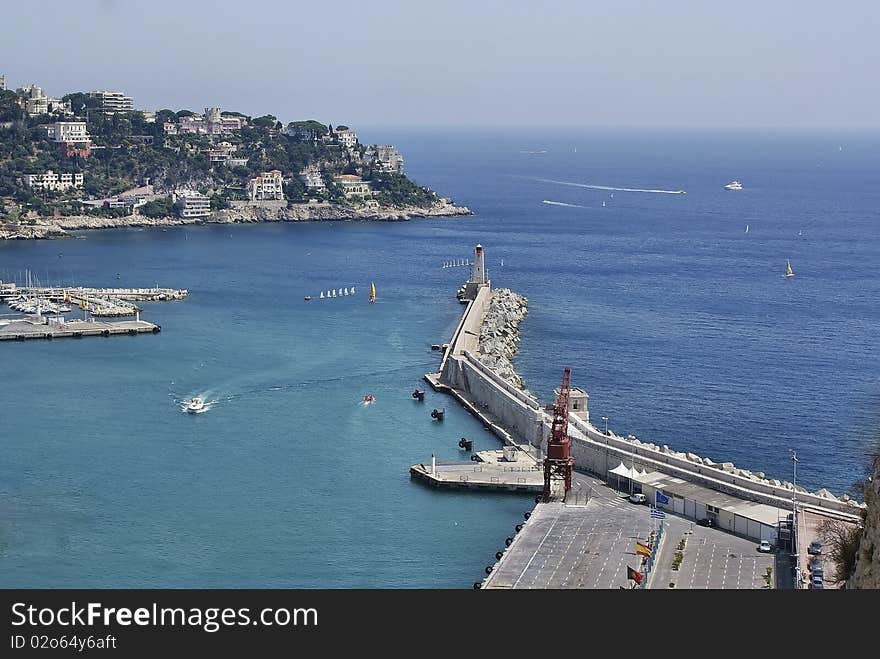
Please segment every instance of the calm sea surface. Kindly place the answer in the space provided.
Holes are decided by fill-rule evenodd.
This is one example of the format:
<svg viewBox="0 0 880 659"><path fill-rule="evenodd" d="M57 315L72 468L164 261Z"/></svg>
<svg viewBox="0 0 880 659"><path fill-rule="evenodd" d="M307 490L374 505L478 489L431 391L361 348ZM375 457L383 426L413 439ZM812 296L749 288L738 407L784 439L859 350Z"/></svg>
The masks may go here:
<svg viewBox="0 0 880 659"><path fill-rule="evenodd" d="M798 483L843 493L861 472L880 400L880 308L880 138L856 133L568 133L563 131L453 132L362 129L362 141L394 142L404 151L409 175L477 211L474 217L387 223L284 224L83 232L77 240L0 243L0 280L14 279L29 268L40 280L98 286L169 286L191 291L185 302L144 303L144 318L163 325L160 335L0 344L0 440L0 586L17 587L471 587L532 501L530 496L441 493L409 481L408 465L423 460L460 458L458 439L471 436L480 450L499 443L450 399L429 391L422 405L409 395L439 360L429 345L447 341L461 312L453 293L468 275L465 268L442 269L444 261L469 257L476 242L484 244L492 283L524 293L531 302L516 363L530 388L546 401L568 365L576 384L588 390L595 425L606 415L613 430L791 480L790 448L798 449ZM213 401L209 412L193 416L181 412L179 403L195 394ZM318 292L355 286L357 295L321 302ZM581 186L676 191L688 194L624 191ZM434 406L447 409L442 425L429 418ZM378 287L378 304L366 304L370 281ZM733 178L744 183L742 192L722 189ZM796 277L782 277L789 258Z"/></svg>

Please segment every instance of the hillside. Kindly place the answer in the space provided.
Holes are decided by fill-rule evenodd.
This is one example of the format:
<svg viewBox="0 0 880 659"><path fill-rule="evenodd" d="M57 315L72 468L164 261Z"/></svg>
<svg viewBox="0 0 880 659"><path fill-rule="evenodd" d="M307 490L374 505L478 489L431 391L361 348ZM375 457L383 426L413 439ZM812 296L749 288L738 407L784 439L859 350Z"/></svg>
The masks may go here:
<svg viewBox="0 0 880 659"><path fill-rule="evenodd" d="M254 117L208 107L202 115L188 110L108 111L94 95L80 92L65 95L49 112L31 113L26 93L1 90L0 95L0 222L38 224L49 218L87 216L105 218L189 216L182 212L184 195L206 196L212 213L249 203L272 202L275 216L284 215L277 207L319 206L339 208L343 216L393 214L396 209L410 215L420 209L437 214L440 207L455 208L432 191L411 181L403 172L403 156L391 145L362 145L349 127L326 125L316 121L296 121L284 125L273 115ZM446 214L463 214L466 208ZM212 221L204 210L204 221Z"/></svg>

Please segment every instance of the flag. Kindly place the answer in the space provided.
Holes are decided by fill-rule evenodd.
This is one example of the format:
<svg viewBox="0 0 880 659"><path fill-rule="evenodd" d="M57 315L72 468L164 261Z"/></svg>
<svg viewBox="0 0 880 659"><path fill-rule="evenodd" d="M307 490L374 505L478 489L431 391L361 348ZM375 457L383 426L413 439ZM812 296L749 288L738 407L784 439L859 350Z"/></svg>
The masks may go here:
<svg viewBox="0 0 880 659"><path fill-rule="evenodd" d="M643 577L642 573L628 566L627 567L627 578L634 581L638 584L641 584Z"/></svg>
<svg viewBox="0 0 880 659"><path fill-rule="evenodd" d="M657 505L664 504L669 504L670 498L663 493L658 489L655 493L655 499Z"/></svg>
<svg viewBox="0 0 880 659"><path fill-rule="evenodd" d="M636 553L642 555L646 556L650 556L652 551L650 546L646 544L636 541Z"/></svg>
<svg viewBox="0 0 880 659"><path fill-rule="evenodd" d="M666 516L664 512L656 508L652 507L651 510L650 514L652 518L657 519L664 519Z"/></svg>

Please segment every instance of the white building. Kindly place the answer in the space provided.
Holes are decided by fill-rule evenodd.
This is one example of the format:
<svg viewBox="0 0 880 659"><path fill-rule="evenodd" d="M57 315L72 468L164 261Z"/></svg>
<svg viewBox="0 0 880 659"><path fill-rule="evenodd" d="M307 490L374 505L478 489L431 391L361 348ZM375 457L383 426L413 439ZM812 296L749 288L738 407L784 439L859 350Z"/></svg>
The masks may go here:
<svg viewBox="0 0 880 659"><path fill-rule="evenodd" d="M59 98L53 98L49 97L47 100L47 111L50 113L56 113L70 116L74 116L70 101L65 101Z"/></svg>
<svg viewBox="0 0 880 659"><path fill-rule="evenodd" d="M18 89L16 92L24 98L24 109L29 116L34 116L48 113L48 98L39 86L32 84Z"/></svg>
<svg viewBox="0 0 880 659"><path fill-rule="evenodd" d="M372 196L372 191L368 182L362 180L360 176L343 174L333 176L335 182L341 187L345 197L350 198L358 196Z"/></svg>
<svg viewBox="0 0 880 659"><path fill-rule="evenodd" d="M47 126L47 131L48 137L56 142L71 143L85 143L87 144L91 142L90 136L87 131L86 122L76 121L70 121L66 122L56 122Z"/></svg>
<svg viewBox="0 0 880 659"><path fill-rule="evenodd" d="M380 145L375 148L376 157L380 164L380 168L384 171L402 174L404 160L402 155L396 147L392 145Z"/></svg>
<svg viewBox="0 0 880 659"><path fill-rule="evenodd" d="M181 117L178 123L166 122L163 127L166 134L194 134L217 135L227 135L236 130L242 128L246 121L242 118L235 116L223 116L219 108L206 108L204 115L193 114L195 115Z"/></svg>
<svg viewBox="0 0 880 659"><path fill-rule="evenodd" d="M235 158L231 157L226 160L226 165L230 167L235 167L239 166L246 167L248 162L248 158Z"/></svg>
<svg viewBox="0 0 880 659"><path fill-rule="evenodd" d="M48 170L41 174L32 174L24 176L24 181L27 186L36 189L56 191L65 191L71 188L82 188L83 184L83 173L56 173L51 170Z"/></svg>
<svg viewBox="0 0 880 659"><path fill-rule="evenodd" d="M133 99L121 93L123 92L102 90L100 91L93 91L89 93L90 97L99 99L101 103L101 108L105 114L111 115L117 113L133 111Z"/></svg>
<svg viewBox="0 0 880 659"><path fill-rule="evenodd" d="M249 179L247 183L247 191L248 195L251 200L284 200L282 173L278 170L273 170L270 172L264 172L259 176Z"/></svg>
<svg viewBox="0 0 880 659"><path fill-rule="evenodd" d="M325 190L326 186L323 180L320 170L314 167L307 167L300 172L300 176L304 184L309 191L318 192Z"/></svg>
<svg viewBox="0 0 880 659"><path fill-rule="evenodd" d="M211 214L210 203L210 198L195 191L187 190L177 190L174 195L175 202L181 205L180 216L183 218L203 217Z"/></svg>
<svg viewBox="0 0 880 659"><path fill-rule="evenodd" d="M357 135L353 130L346 128L341 130L337 128L334 133L339 143L348 148L350 148L357 144Z"/></svg>
<svg viewBox="0 0 880 659"><path fill-rule="evenodd" d="M215 165L227 163L236 150L235 146L229 142L223 141L214 148L206 151L209 161L212 165Z"/></svg>

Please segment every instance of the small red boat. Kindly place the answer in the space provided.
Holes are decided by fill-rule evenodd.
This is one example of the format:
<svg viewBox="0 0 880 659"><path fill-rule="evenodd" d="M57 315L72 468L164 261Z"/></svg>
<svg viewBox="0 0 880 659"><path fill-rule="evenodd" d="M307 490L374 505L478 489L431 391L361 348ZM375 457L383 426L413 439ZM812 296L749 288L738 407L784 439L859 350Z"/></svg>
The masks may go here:
<svg viewBox="0 0 880 659"><path fill-rule="evenodd" d="M375 400L373 395L371 394L367 394L369 395L364 396L363 402L366 403L371 403Z"/></svg>

